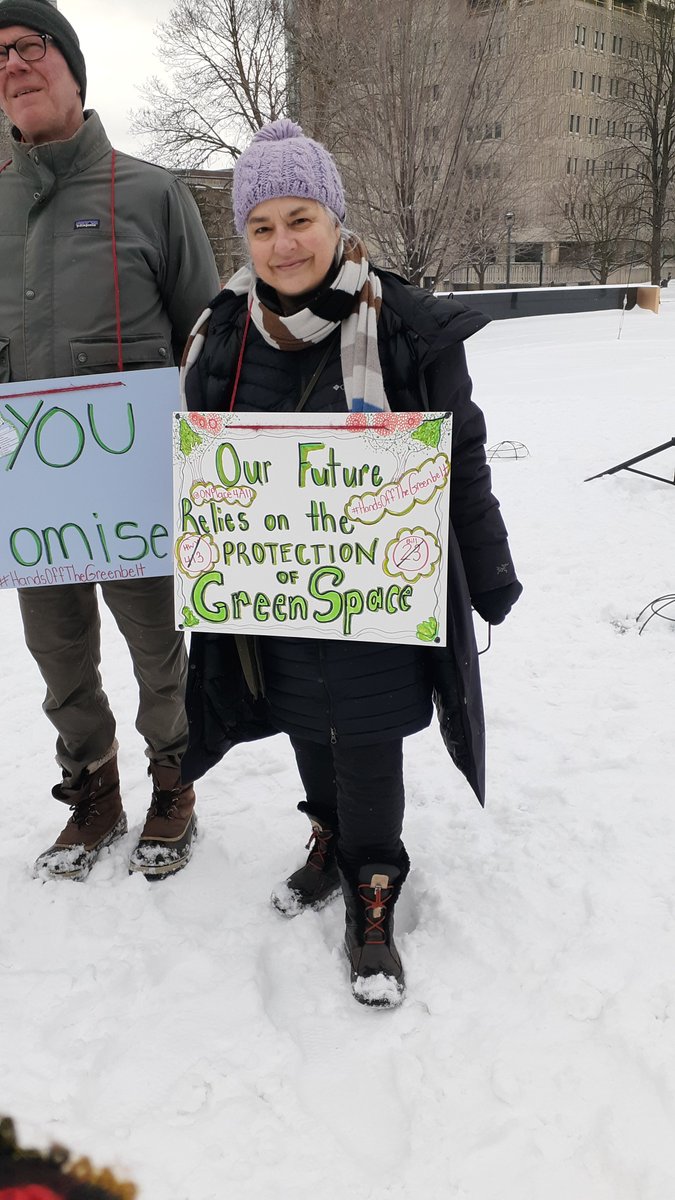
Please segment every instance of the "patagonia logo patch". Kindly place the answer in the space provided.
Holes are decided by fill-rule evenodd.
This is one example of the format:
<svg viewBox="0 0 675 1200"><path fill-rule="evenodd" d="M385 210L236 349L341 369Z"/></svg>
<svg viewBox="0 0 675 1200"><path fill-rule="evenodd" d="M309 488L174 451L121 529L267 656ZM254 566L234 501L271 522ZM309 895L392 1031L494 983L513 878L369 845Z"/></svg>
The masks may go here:
<svg viewBox="0 0 675 1200"><path fill-rule="evenodd" d="M74 229L99 228L100 226L100 219L79 219L74 222Z"/></svg>

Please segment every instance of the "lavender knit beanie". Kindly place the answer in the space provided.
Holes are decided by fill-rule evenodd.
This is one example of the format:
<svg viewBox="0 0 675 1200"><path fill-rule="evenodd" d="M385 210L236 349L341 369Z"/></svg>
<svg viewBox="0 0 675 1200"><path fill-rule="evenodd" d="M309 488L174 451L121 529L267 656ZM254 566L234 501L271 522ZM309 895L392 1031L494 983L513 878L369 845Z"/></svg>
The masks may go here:
<svg viewBox="0 0 675 1200"><path fill-rule="evenodd" d="M286 196L312 199L328 206L342 222L345 215L345 202L342 184L335 162L325 147L304 135L301 127L284 117L260 129L235 164L233 176L233 204L235 224L238 232L243 234L249 213L261 202Z"/></svg>

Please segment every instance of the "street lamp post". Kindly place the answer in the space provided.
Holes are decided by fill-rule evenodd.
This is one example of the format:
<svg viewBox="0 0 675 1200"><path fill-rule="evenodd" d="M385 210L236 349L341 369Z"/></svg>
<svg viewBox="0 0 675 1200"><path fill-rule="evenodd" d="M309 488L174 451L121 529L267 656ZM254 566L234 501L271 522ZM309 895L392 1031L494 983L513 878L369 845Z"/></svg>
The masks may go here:
<svg viewBox="0 0 675 1200"><path fill-rule="evenodd" d="M506 211L505 216L507 239L506 277L506 287L510 287L511 277L511 243L512 229L514 221L514 213L511 211Z"/></svg>

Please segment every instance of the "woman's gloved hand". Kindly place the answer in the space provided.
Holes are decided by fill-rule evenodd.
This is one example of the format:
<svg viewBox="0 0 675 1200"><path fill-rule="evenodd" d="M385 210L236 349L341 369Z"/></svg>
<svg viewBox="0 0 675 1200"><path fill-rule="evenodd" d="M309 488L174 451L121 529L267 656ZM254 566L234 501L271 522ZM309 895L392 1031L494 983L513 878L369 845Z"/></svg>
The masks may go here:
<svg viewBox="0 0 675 1200"><path fill-rule="evenodd" d="M491 625L498 625L503 622L522 592L523 588L519 581L516 580L507 585L474 595L472 599L473 606L480 616Z"/></svg>

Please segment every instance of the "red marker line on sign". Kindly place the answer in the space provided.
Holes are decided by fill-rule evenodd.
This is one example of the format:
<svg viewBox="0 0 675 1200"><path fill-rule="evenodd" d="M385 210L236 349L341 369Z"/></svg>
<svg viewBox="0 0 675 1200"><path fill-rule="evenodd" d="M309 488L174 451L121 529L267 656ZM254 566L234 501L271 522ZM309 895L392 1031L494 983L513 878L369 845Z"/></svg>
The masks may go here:
<svg viewBox="0 0 675 1200"><path fill-rule="evenodd" d="M315 430L331 430L347 432L364 432L363 428L355 429L341 425L282 425L246 425L237 423L233 428L257 431L273 432L281 430L284 431L301 431L309 433Z"/></svg>
<svg viewBox="0 0 675 1200"><path fill-rule="evenodd" d="M121 381L117 381L83 385L72 385L67 387L51 389L43 389L11 394L5 394L0 397L2 401L15 398L58 395L68 393L92 390L100 390L108 388L126 387L125 383Z"/></svg>

